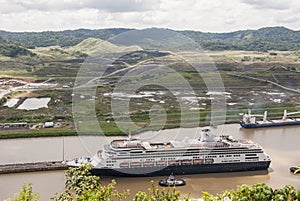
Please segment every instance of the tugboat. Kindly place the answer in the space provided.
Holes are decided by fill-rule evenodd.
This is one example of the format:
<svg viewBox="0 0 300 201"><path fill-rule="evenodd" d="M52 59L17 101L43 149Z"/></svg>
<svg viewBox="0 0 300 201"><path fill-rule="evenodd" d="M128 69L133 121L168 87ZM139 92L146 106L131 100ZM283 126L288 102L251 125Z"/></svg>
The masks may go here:
<svg viewBox="0 0 300 201"><path fill-rule="evenodd" d="M290 167L290 171L295 174L298 174L296 173L300 174L300 163L299 165Z"/></svg>
<svg viewBox="0 0 300 201"><path fill-rule="evenodd" d="M184 186L186 184L185 180L181 179L175 179L175 178L172 173L168 178L164 180L160 180L159 183L160 186L170 187L179 186Z"/></svg>

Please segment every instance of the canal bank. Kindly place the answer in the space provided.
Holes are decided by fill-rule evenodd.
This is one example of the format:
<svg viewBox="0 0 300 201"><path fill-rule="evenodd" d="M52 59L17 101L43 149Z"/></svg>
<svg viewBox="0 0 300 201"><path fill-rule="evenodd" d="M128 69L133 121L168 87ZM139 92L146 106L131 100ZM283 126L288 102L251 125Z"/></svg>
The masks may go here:
<svg viewBox="0 0 300 201"><path fill-rule="evenodd" d="M0 174L21 173L30 172L46 171L59 170L66 170L67 168L67 166L61 161L53 161L51 162L44 162L26 163L12 164L0 165Z"/></svg>

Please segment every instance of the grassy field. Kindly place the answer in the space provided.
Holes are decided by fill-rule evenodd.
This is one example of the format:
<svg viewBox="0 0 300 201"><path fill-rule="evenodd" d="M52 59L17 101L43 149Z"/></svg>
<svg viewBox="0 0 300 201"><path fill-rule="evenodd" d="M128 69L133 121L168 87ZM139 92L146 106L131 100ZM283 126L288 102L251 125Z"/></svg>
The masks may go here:
<svg viewBox="0 0 300 201"><path fill-rule="evenodd" d="M142 76L130 76L125 80L120 79L129 71L106 77L94 93L95 105L90 106L95 108L98 125L93 128L88 121L81 125L82 133L98 133L97 129L99 125L102 132L108 135L122 135L127 132L119 128L116 123L117 121L133 133L142 131L169 128L209 125L213 99L219 98L210 94L207 85L215 82L213 74L221 77L226 95L222 97L225 107L219 108L226 116L220 118L225 119L227 123L237 123L240 118L239 113L245 113L249 107L254 113L262 114L266 109L270 118L281 118L285 108L290 112L300 110L300 102L299 93L284 90L269 83L238 77L233 75L243 75L272 81L293 89L300 89L299 52L276 52L276 54L256 52L227 51L225 52L206 52L214 61L219 71L199 73L192 69L190 65L177 57L169 54L156 55L151 53L143 52L141 57L136 53L133 57L139 59L130 59L130 65L134 65L146 59L143 65L163 65L176 71L174 72L163 72L158 68L146 71ZM0 57L0 72L2 77L11 77L26 78L35 82L39 82L51 79L51 83L57 83L58 87L54 89L35 90L36 97L48 97L52 98L47 108L27 111L0 106L0 122L25 122L36 123L48 121L62 121L73 122L72 106L73 86L77 71L81 67L82 61L71 55L63 52L44 48L35 51L42 55L39 59L25 58L8 59ZM129 109L126 119L123 114L112 114L112 94L117 86L124 86L128 89L134 88L137 82L141 87L136 91L135 96L130 98L126 90L122 91L123 95L127 96L129 103ZM0 131L0 138L72 135L76 134L74 126L66 130L63 126L60 130L44 130L20 132L14 132ZM165 110L165 115L159 112L150 118L149 111L154 106L159 106ZM14 91L5 98L14 98L22 92ZM183 79L192 89L186 89L183 82L179 82L178 78ZM116 69L127 68L119 62ZM151 93L151 96L141 96L144 92ZM92 97L86 97L87 102ZM68 84L68 88L61 87ZM1 86L4 90L8 86ZM215 91L221 90L216 87ZM185 122L183 125L182 118Z"/></svg>
<svg viewBox="0 0 300 201"><path fill-rule="evenodd" d="M0 139L5 139L18 138L22 138L41 137L50 137L67 136L76 136L77 134L78 133L74 130L24 130L20 131L14 130L15 131L0 132Z"/></svg>

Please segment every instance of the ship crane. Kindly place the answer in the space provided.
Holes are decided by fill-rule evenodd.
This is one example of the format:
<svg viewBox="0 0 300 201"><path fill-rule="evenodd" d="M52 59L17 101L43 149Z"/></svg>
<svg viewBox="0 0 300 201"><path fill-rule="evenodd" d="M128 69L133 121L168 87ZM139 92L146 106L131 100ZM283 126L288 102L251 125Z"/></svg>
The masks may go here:
<svg viewBox="0 0 300 201"><path fill-rule="evenodd" d="M287 110L284 110L284 114L282 118L284 120L286 120L288 116L289 115L300 114L300 111L287 113Z"/></svg>
<svg viewBox="0 0 300 201"><path fill-rule="evenodd" d="M264 112L264 115L255 114L251 114L251 110L249 108L248 110L248 114L243 114L243 121L249 123L255 123L256 121L256 117L263 117L263 122L266 122L267 120L267 111Z"/></svg>

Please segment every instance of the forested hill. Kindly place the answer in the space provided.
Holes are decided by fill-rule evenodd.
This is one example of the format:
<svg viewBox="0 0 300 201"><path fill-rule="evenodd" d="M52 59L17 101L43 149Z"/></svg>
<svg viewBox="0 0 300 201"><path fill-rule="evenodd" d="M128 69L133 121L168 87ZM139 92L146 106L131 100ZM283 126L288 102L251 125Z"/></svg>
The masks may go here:
<svg viewBox="0 0 300 201"><path fill-rule="evenodd" d="M180 33L188 36L201 44L204 49L213 50L247 50L258 51L279 50L283 51L290 50L300 50L300 31L295 31L288 29L284 27L268 27L255 30L248 30L238 31L227 33L207 33L191 31L184 31Z"/></svg>
<svg viewBox="0 0 300 201"><path fill-rule="evenodd" d="M267 27L256 30L245 30L226 33L207 33L196 31L175 31L191 38L201 45L204 49L211 50L247 50L258 51L279 50L283 51L288 50L300 50L300 31L295 31L282 27ZM35 32L12 32L0 31L0 37L3 37L9 40L21 43L28 48L51 46L58 45L64 47L73 46L88 38L98 38L104 40L124 32L132 30L133 29L115 28L113 29L103 29L95 30L83 29L59 31Z"/></svg>
<svg viewBox="0 0 300 201"><path fill-rule="evenodd" d="M0 38L0 55L9 57L26 56L32 56L36 55L29 50L24 47L20 44L14 42L8 41L8 40L1 37Z"/></svg>
<svg viewBox="0 0 300 201"><path fill-rule="evenodd" d="M56 31L34 32L12 32L0 31L0 37L3 37L9 40L18 42L24 44L28 48L40 47L55 46L57 45L63 47L68 47L76 45L85 39L90 38L98 38L104 40L119 34L131 30L129 29L118 28L114 29L101 29L97 30L83 29L74 30Z"/></svg>

